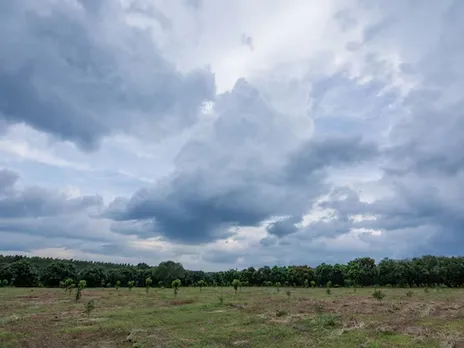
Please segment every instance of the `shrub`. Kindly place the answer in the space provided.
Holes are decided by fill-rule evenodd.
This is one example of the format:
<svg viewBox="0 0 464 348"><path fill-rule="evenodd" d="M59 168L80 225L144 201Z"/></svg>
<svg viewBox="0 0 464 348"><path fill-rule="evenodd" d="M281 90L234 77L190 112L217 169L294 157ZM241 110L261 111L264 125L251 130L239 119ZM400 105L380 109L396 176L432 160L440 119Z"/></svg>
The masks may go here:
<svg viewBox="0 0 464 348"><path fill-rule="evenodd" d="M115 285L116 289L117 290L118 290L121 284L122 283L118 280L116 283L116 287Z"/></svg>
<svg viewBox="0 0 464 348"><path fill-rule="evenodd" d="M237 294L238 289L240 285L241 285L240 280L236 279L234 279L232 283L232 285L235 291L235 294Z"/></svg>
<svg viewBox="0 0 464 348"><path fill-rule="evenodd" d="M84 313L89 317L91 313L95 308L95 303L93 299L89 301L84 305Z"/></svg>
<svg viewBox="0 0 464 348"><path fill-rule="evenodd" d="M380 290L375 289L375 290L372 294L373 297L380 302L386 297L386 294L384 293Z"/></svg>
<svg viewBox="0 0 464 348"><path fill-rule="evenodd" d="M328 281L326 284L327 288L331 288L332 286L332 281Z"/></svg>
<svg viewBox="0 0 464 348"><path fill-rule="evenodd" d="M326 291L327 295L331 295L331 288L327 288Z"/></svg>
<svg viewBox="0 0 464 348"><path fill-rule="evenodd" d="M310 283L310 284L313 289L316 285L315 281L313 279Z"/></svg>
<svg viewBox="0 0 464 348"><path fill-rule="evenodd" d="M135 282L133 281L128 281L127 286L128 284L129 291L131 291L134 286Z"/></svg>
<svg viewBox="0 0 464 348"><path fill-rule="evenodd" d="M176 279L172 281L172 284L171 284L174 290L174 296L177 296L178 291L181 285L181 280L177 279Z"/></svg>

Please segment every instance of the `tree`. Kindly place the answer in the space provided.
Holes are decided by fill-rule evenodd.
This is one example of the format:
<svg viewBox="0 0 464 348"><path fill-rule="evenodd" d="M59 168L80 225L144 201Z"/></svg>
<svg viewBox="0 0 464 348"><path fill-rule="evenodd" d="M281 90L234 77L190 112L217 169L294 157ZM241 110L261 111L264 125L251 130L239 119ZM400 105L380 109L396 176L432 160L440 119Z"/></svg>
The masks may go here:
<svg viewBox="0 0 464 348"><path fill-rule="evenodd" d="M60 285L60 281L64 279L70 278L75 279L77 274L75 266L72 263L60 261L50 263L44 270L41 278L44 286L52 287L56 287Z"/></svg>
<svg viewBox="0 0 464 348"><path fill-rule="evenodd" d="M39 285L39 276L37 268L27 260L20 260L12 263L2 268L0 272L0 279L11 279L11 285L17 287L33 287Z"/></svg>
<svg viewBox="0 0 464 348"><path fill-rule="evenodd" d="M128 284L129 291L131 291L134 286L135 282L134 281L130 281L126 284Z"/></svg>
<svg viewBox="0 0 464 348"><path fill-rule="evenodd" d="M118 290L121 284L122 283L118 280L116 283L116 290Z"/></svg>
<svg viewBox="0 0 464 348"><path fill-rule="evenodd" d="M78 284L78 286L76 290L76 295L75 299L77 303L78 302L82 296L82 291L86 286L86 281L84 280L80 280Z"/></svg>
<svg viewBox="0 0 464 348"><path fill-rule="evenodd" d="M235 278L232 282L232 285L235 291L235 295L236 293L237 295L238 289L241 284L240 280L236 279Z"/></svg>
<svg viewBox="0 0 464 348"><path fill-rule="evenodd" d="M177 296L178 291L181 285L181 281L180 279L176 279L172 281L171 286L173 287L174 291L174 295Z"/></svg>

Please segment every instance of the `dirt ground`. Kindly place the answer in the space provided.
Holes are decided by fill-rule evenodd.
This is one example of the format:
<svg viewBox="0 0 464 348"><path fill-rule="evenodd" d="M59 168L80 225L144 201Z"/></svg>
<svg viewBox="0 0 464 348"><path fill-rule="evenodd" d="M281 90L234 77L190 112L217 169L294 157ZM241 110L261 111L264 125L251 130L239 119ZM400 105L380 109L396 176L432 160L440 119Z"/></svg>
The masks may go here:
<svg viewBox="0 0 464 348"><path fill-rule="evenodd" d="M143 289L85 289L81 300L76 302L73 295L59 289L28 289L0 288L0 347L60 348L67 347L289 347L464 347L464 289L380 289L387 296L379 302L372 295L374 289L332 289L329 295L325 289L242 288L238 295L230 288L182 288L176 298L171 289L151 289L148 293ZM92 300L96 308L88 315L84 312L85 305Z"/></svg>

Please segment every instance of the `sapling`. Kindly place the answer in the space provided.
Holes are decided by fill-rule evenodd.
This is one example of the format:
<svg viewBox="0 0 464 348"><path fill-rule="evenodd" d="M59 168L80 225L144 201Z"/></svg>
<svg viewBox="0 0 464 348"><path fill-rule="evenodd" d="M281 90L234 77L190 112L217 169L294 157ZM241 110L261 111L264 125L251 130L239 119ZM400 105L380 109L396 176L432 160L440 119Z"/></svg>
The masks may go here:
<svg viewBox="0 0 464 348"><path fill-rule="evenodd" d="M327 295L331 295L331 288L328 287L326 290Z"/></svg>
<svg viewBox="0 0 464 348"><path fill-rule="evenodd" d="M310 284L313 289L316 285L315 281L313 279L310 283Z"/></svg>
<svg viewBox="0 0 464 348"><path fill-rule="evenodd" d="M309 287L309 282L306 278L304 282L304 287L307 288Z"/></svg>
<svg viewBox="0 0 464 348"><path fill-rule="evenodd" d="M115 285L116 290L118 290L121 284L122 283L118 280L116 283L116 287Z"/></svg>
<svg viewBox="0 0 464 348"><path fill-rule="evenodd" d="M235 291L235 294L237 294L239 286L241 285L240 280L236 279L235 278L232 282L232 285Z"/></svg>
<svg viewBox="0 0 464 348"><path fill-rule="evenodd" d="M78 302L82 296L82 291L86 286L86 281L84 280L80 280L77 287L76 292L76 297L75 295L76 302Z"/></svg>
<svg viewBox="0 0 464 348"><path fill-rule="evenodd" d="M152 279L149 277L147 277L145 281L146 288L146 292L148 295L149 289L152 283Z"/></svg>
<svg viewBox="0 0 464 348"><path fill-rule="evenodd" d="M174 296L177 296L178 291L181 285L181 281L178 279L176 279L172 281L172 284L171 284L174 290Z"/></svg>
<svg viewBox="0 0 464 348"><path fill-rule="evenodd" d="M200 287L200 293L202 290L202 286L203 288L206 284L207 283L203 280L200 280L198 283L199 289Z"/></svg>
<svg viewBox="0 0 464 348"><path fill-rule="evenodd" d="M135 282L134 284L134 281L129 281L128 284L129 291L131 291L134 286Z"/></svg>
<svg viewBox="0 0 464 348"><path fill-rule="evenodd" d="M384 293L380 290L375 289L372 295L372 296L380 302L386 297L386 294Z"/></svg>
<svg viewBox="0 0 464 348"><path fill-rule="evenodd" d="M84 313L88 316L86 317L90 317L91 312L95 309L95 302L93 299L89 301L84 305Z"/></svg>
<svg viewBox="0 0 464 348"><path fill-rule="evenodd" d="M329 280L326 284L327 288L331 288L332 286L332 281Z"/></svg>

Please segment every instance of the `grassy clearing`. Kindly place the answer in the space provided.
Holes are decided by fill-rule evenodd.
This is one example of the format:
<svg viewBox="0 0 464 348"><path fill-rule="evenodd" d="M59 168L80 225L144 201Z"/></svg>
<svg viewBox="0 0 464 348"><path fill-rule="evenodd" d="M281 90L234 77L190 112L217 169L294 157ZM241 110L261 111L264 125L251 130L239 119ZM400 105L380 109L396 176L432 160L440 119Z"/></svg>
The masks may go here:
<svg viewBox="0 0 464 348"><path fill-rule="evenodd" d="M151 289L148 293L143 289L84 289L81 300L77 304L72 296L59 289L31 289L1 288L0 293L0 347L50 347L212 347L366 347L464 347L464 290L458 289L425 292L421 289L381 289L387 297L380 299L372 297L373 289L333 289L329 295L325 289L298 289L244 288L236 295L233 288L203 288L201 292L198 288L181 288L175 298L172 289ZM96 307L90 313L84 313L85 304L93 299Z"/></svg>

